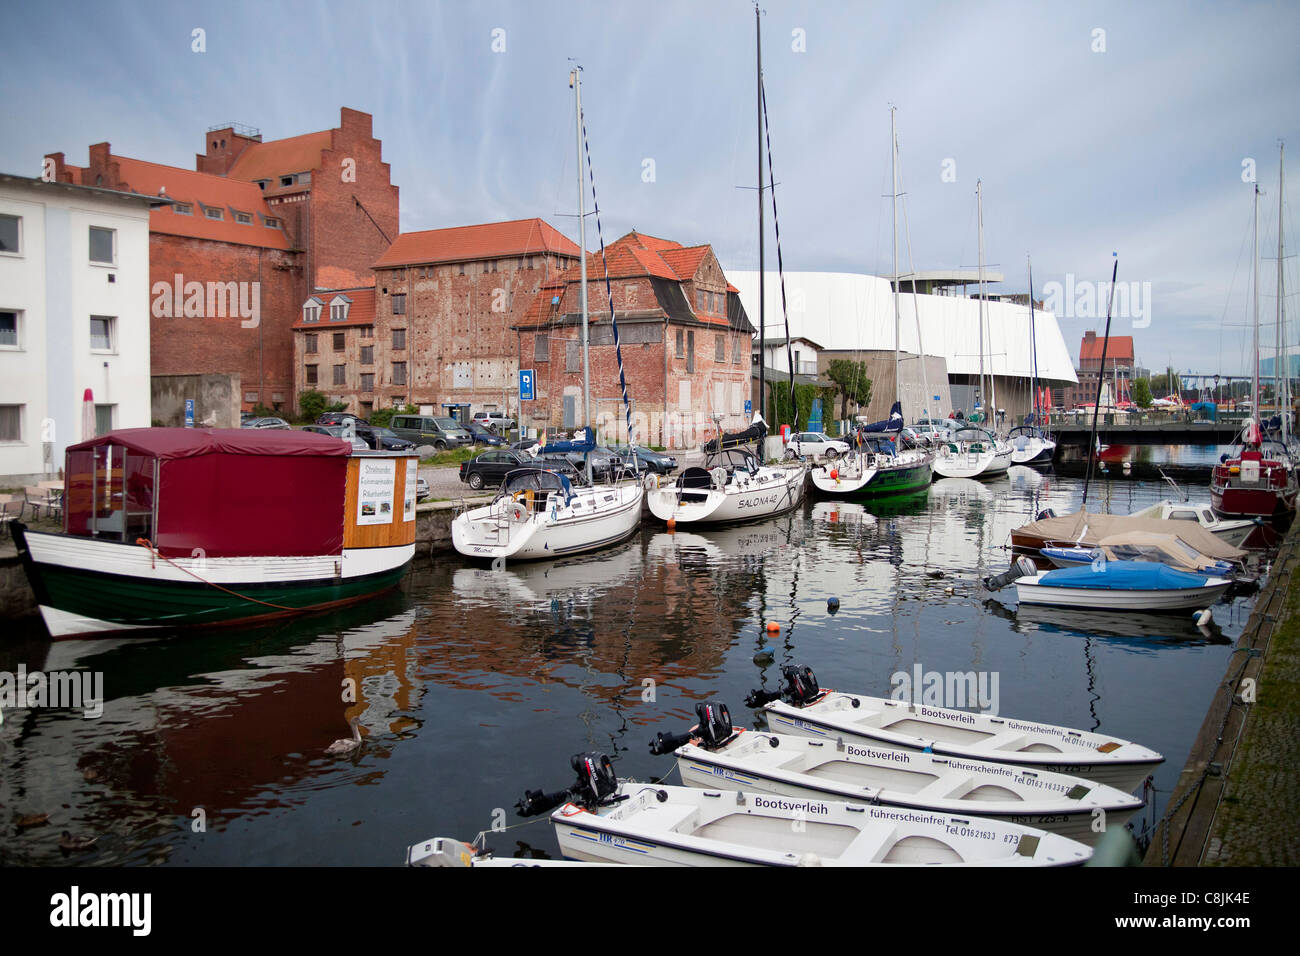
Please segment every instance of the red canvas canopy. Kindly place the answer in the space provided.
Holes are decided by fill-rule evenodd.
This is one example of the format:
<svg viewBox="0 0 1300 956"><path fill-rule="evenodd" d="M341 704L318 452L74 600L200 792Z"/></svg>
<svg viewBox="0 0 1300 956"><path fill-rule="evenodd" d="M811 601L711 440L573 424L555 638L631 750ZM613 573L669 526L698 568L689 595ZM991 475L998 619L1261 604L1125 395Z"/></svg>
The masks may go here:
<svg viewBox="0 0 1300 956"><path fill-rule="evenodd" d="M133 542L139 537L148 538L164 555L190 557L200 550L206 557L340 555L343 541L345 486L350 443L316 433L222 429L143 428L118 430L68 448L66 462L66 532Z"/></svg>

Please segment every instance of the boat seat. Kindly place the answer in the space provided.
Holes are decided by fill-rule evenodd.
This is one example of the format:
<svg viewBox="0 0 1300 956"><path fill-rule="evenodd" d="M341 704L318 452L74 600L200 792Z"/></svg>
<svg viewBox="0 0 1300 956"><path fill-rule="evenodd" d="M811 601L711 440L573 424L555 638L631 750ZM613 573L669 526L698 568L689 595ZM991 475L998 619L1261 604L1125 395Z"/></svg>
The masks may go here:
<svg viewBox="0 0 1300 956"><path fill-rule="evenodd" d="M638 815L638 823L649 829L666 832L692 833L698 828L699 812L696 806L688 804L666 804L664 805L651 805Z"/></svg>

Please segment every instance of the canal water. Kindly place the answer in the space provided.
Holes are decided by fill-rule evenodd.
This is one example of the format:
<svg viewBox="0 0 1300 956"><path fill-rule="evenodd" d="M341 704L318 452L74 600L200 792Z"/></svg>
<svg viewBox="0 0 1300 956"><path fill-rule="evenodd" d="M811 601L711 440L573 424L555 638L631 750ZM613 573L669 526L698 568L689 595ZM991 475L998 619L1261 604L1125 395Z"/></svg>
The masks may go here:
<svg viewBox="0 0 1300 956"><path fill-rule="evenodd" d="M497 853L559 856L548 822L523 822L511 808L526 788L560 789L572 782L570 755L591 749L610 753L620 774L646 780L669 771L673 760L649 755L650 738L689 727L698 700L725 700L737 724L760 726L742 700L753 687L774 687L783 662L807 663L826 687L889 697L897 675L976 671L1002 714L1134 739L1163 753L1153 813L1162 812L1248 614L1249 597L1216 606L1210 627L1195 627L1190 615L1154 616L1016 609L1014 588L988 595L978 579L1007 569L1010 531L1049 506L1061 514L1079 506L1083 483L1014 467L1008 476L984 483L947 478L910 503L869 507L813 499L792 515L743 528L670 534L651 523L621 548L563 562L490 570L447 555L418 563L399 591L340 612L259 628L150 639L50 642L28 633L0 643L0 671L79 669L102 673L105 703L97 720L66 709L9 711L0 727L0 864L256 864L397 865L408 845L438 835L470 840L482 830ZM1168 485L1104 480L1091 486L1090 506L1125 514L1167 496ZM331 741L349 736L350 717L357 717L364 744L350 756L327 755ZM68 855L58 847L60 832L99 837L93 852ZM48 813L45 825L18 827L16 819Z"/></svg>

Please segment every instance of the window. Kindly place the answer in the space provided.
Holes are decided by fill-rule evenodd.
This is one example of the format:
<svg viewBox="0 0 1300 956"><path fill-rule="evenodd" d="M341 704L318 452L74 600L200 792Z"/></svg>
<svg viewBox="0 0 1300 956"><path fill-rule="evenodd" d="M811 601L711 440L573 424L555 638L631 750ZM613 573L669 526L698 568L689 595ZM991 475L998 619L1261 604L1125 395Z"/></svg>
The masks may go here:
<svg viewBox="0 0 1300 956"><path fill-rule="evenodd" d="M193 207L191 203L173 203L172 209L174 213L184 215L192 215L193 211Z"/></svg>
<svg viewBox="0 0 1300 956"><path fill-rule="evenodd" d="M259 393L256 391L246 391L244 394L244 403L255 403L259 401Z"/></svg>
<svg viewBox="0 0 1300 956"><path fill-rule="evenodd" d="M264 191L269 184L270 180L257 180L256 182L260 189Z"/></svg>
<svg viewBox="0 0 1300 956"><path fill-rule="evenodd" d="M305 368L305 382L309 385L314 385L318 384L318 365L307 365Z"/></svg>
<svg viewBox="0 0 1300 956"><path fill-rule="evenodd" d="M281 222L276 218L264 217L264 225L269 228L279 228Z"/></svg>
<svg viewBox="0 0 1300 956"><path fill-rule="evenodd" d="M741 336L737 336L734 340L732 362L735 364L741 364L742 359L741 352L742 341Z"/></svg>
<svg viewBox="0 0 1300 956"><path fill-rule="evenodd" d="M346 320L348 312L348 304L332 304L330 308L330 321L342 321Z"/></svg>
<svg viewBox="0 0 1300 956"><path fill-rule="evenodd" d="M251 214L246 213L236 212L235 215L236 221L241 224L253 225L253 220Z"/></svg>
<svg viewBox="0 0 1300 956"><path fill-rule="evenodd" d="M534 363L549 362L549 336L543 333L539 333L535 335L534 346Z"/></svg>
<svg viewBox="0 0 1300 956"><path fill-rule="evenodd" d="M110 404L99 405L101 404L94 405L95 417L96 437L101 436L111 431L114 426L115 413L116 405Z"/></svg>
<svg viewBox="0 0 1300 956"><path fill-rule="evenodd" d="M0 215L0 253L4 253L17 255L21 253L20 242L20 217L9 215Z"/></svg>
<svg viewBox="0 0 1300 956"><path fill-rule="evenodd" d="M336 351L341 351L345 349L345 333L341 332L333 333L333 349Z"/></svg>
<svg viewBox="0 0 1300 956"><path fill-rule="evenodd" d="M221 208L204 206L204 211L206 218L219 221L224 220L224 212Z"/></svg>
<svg viewBox="0 0 1300 956"><path fill-rule="evenodd" d="M106 264L111 265L115 263L115 230L93 227L89 228L89 258L92 263Z"/></svg>
<svg viewBox="0 0 1300 956"><path fill-rule="evenodd" d="M113 329L115 321L113 317L91 316L90 321L91 349L97 351L112 351L114 347Z"/></svg>
<svg viewBox="0 0 1300 956"><path fill-rule="evenodd" d="M459 270L458 274L463 277L466 273L466 267L465 263L459 263Z"/></svg>
<svg viewBox="0 0 1300 956"><path fill-rule="evenodd" d="M305 337L305 352L309 354L314 354L318 352L317 338L317 334L307 334Z"/></svg>
<svg viewBox="0 0 1300 956"><path fill-rule="evenodd" d="M0 405L0 442L22 442L22 413L24 406L20 405Z"/></svg>
<svg viewBox="0 0 1300 956"><path fill-rule="evenodd" d="M285 187L290 186L294 184L294 178L292 175L280 177L280 186Z"/></svg>
<svg viewBox="0 0 1300 956"><path fill-rule="evenodd" d="M406 315L406 294L394 294L392 297L392 314L397 315Z"/></svg>
<svg viewBox="0 0 1300 956"><path fill-rule="evenodd" d="M364 326L360 328L360 338L365 339L374 338L374 327L372 326Z"/></svg>
<svg viewBox="0 0 1300 956"><path fill-rule="evenodd" d="M715 362L725 362L726 353L725 340L725 336L719 335L715 337Z"/></svg>
<svg viewBox="0 0 1300 956"><path fill-rule="evenodd" d="M406 396L394 396L392 400L392 408L403 408L406 404Z"/></svg>
<svg viewBox="0 0 1300 956"><path fill-rule="evenodd" d="M580 347L580 343L575 340L566 340L566 372L576 372L580 370L579 351Z"/></svg>
<svg viewBox="0 0 1300 956"><path fill-rule="evenodd" d="M694 331L687 331L686 371L693 372L695 367L695 354Z"/></svg>
<svg viewBox="0 0 1300 956"><path fill-rule="evenodd" d="M395 350L406 349L406 330L403 328L392 329L393 342L392 347Z"/></svg>
<svg viewBox="0 0 1300 956"><path fill-rule="evenodd" d="M313 303L309 303L303 307L303 321L310 323L318 322L320 315L320 306Z"/></svg>
<svg viewBox="0 0 1300 956"><path fill-rule="evenodd" d="M19 334L19 317L16 311L0 311L0 348L16 349L20 347Z"/></svg>
<svg viewBox="0 0 1300 956"><path fill-rule="evenodd" d="M404 385L407 383L406 376L406 362L394 362L392 365L392 384L397 385Z"/></svg>
<svg viewBox="0 0 1300 956"><path fill-rule="evenodd" d="M333 385L346 385L346 365L333 365Z"/></svg>
<svg viewBox="0 0 1300 956"><path fill-rule="evenodd" d="M685 357L684 336L684 331L679 329L676 333L676 358L681 359Z"/></svg>
<svg viewBox="0 0 1300 956"><path fill-rule="evenodd" d="M374 373L362 373L360 377L361 379L361 391L364 393L368 393L373 392Z"/></svg>
<svg viewBox="0 0 1300 956"><path fill-rule="evenodd" d="M374 346L362 346L360 352L360 363L364 365L369 365L374 364L373 356Z"/></svg>
<svg viewBox="0 0 1300 956"><path fill-rule="evenodd" d="M296 181L300 183L311 183L311 173L308 171L296 175Z"/></svg>
<svg viewBox="0 0 1300 956"><path fill-rule="evenodd" d="M701 312L705 310L705 299L706 293L701 290L697 290L695 300L696 310Z"/></svg>

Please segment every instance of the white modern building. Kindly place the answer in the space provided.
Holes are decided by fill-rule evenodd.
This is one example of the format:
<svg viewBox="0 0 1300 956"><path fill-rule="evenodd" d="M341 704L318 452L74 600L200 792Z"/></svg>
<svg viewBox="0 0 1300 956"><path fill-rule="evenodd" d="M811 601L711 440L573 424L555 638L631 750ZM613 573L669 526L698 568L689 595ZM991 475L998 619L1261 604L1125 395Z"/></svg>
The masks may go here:
<svg viewBox="0 0 1300 956"><path fill-rule="evenodd" d="M944 415L956 408L971 410L981 369L992 378L989 399L1015 417L1031 406L1030 387L1034 367L1028 305L1009 301L986 301L982 350L979 299L954 292L963 287L974 294L973 275L968 271L918 274L918 286L930 293L913 295L905 278L898 299L899 348L906 355L898 373L907 417L914 417L924 405L930 414ZM805 337L820 344L819 362L859 354L884 372L874 390L870 413L883 418L893 400L892 355L895 348L895 311L891 279L863 274L806 272L785 274L790 337ZM1033 318L1039 380L1051 386L1077 382L1074 366L1054 314L1035 308ZM765 333L770 340L786 334L780 309L781 293L777 273L767 272ZM738 288L747 313L758 322L758 272L727 271L728 279ZM915 355L928 355L923 376Z"/></svg>
<svg viewBox="0 0 1300 956"><path fill-rule="evenodd" d="M0 485L16 486L59 477L67 447L89 437L83 425L87 389L93 400L93 432L150 425L149 212L164 199L0 173Z"/></svg>

